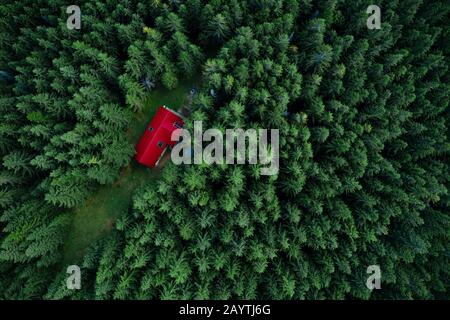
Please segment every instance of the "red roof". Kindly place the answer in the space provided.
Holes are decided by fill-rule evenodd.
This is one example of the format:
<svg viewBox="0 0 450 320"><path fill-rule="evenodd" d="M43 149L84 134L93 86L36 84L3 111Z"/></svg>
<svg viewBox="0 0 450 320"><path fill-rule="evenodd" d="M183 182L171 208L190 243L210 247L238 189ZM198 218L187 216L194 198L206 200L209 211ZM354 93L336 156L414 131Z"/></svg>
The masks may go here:
<svg viewBox="0 0 450 320"><path fill-rule="evenodd" d="M184 125L182 118L179 114L164 106L160 106L157 111L149 126L148 126L136 147L136 155L135 157L138 162L149 167L154 167L158 162L160 158L167 146L172 146L176 144L176 141L171 141L171 133Z"/></svg>

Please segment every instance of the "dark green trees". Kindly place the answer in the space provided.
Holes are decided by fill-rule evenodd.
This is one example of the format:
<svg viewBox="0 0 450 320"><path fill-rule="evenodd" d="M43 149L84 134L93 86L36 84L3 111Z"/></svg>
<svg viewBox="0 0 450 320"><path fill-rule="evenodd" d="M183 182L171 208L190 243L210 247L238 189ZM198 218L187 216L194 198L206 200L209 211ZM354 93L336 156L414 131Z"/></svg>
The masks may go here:
<svg viewBox="0 0 450 320"><path fill-rule="evenodd" d="M18 6L9 0L0 6L5 31L0 34L0 291L6 298L143 299L342 299L346 298L375 299L448 298L449 278L450 147L449 27L447 1L396 1L382 2L382 29L369 31L366 26L368 1L199 1L131 1L86 1L83 7L85 29L75 34L64 27L64 12L42 7L31 0L28 6ZM126 133L132 112L139 112L148 92L159 86L174 89L183 77L201 78L202 84L192 102L192 112L186 127L192 129L191 120L203 120L203 128L275 128L280 130L280 172L273 176L261 176L260 165L166 165L161 180L133 191L133 206L119 218L111 234L91 246L79 264L85 276L80 292L65 289L65 266L57 265L72 207L78 206L101 184L113 183L134 152ZM383 289L370 291L366 286L367 266L380 265ZM55 9L66 5L53 0Z"/></svg>

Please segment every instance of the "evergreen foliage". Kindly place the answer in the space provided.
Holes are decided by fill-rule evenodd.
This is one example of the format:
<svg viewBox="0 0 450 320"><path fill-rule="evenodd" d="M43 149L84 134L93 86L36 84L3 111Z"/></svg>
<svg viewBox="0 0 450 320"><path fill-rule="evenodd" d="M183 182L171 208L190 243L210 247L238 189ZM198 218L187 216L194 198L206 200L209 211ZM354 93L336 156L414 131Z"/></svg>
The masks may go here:
<svg viewBox="0 0 450 320"><path fill-rule="evenodd" d="M81 0L82 30L67 30L65 1L3 0L0 6L0 218L0 299L303 299L424 299L449 298L450 286L450 106L450 2L443 0L378 1L382 11L382 29L368 31L366 9L371 1L307 0L238 1L234 0L139 1L135 0ZM127 132L133 112L140 112L148 91L163 86L171 90L185 77L201 77L202 84L192 102L188 128L193 120L203 120L203 128L276 128L280 130L280 172L274 176L260 176L259 165L165 165L162 180L133 191L133 207L117 221L115 231L92 245L79 263L83 271L82 290L68 290L65 286L66 270L61 257L72 208L79 206L102 184L112 184L135 153ZM368 265L381 265L382 290L367 290L366 283Z"/></svg>

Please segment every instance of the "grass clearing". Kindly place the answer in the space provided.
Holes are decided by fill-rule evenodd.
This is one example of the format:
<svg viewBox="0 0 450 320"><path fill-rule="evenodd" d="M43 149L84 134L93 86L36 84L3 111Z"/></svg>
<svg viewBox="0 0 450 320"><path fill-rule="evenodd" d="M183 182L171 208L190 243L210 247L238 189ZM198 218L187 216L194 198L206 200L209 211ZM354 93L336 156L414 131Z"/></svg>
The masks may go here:
<svg viewBox="0 0 450 320"><path fill-rule="evenodd" d="M132 159L128 165L122 171L118 180L111 185L101 186L96 193L85 202L83 206L74 209L72 226L68 234L64 249L64 255L63 264L69 264L74 263L82 258L86 248L92 243L105 235L114 228L115 221L120 215L128 210L131 204L132 196L134 190L145 183L156 180L160 174L160 169L152 169L142 166ZM131 142L136 145L144 131L160 105L164 105L177 111L186 101L187 96L192 86L192 82L185 81L179 84L176 89L170 90L161 87L151 92L144 103L144 107L142 111L134 114L128 133Z"/></svg>

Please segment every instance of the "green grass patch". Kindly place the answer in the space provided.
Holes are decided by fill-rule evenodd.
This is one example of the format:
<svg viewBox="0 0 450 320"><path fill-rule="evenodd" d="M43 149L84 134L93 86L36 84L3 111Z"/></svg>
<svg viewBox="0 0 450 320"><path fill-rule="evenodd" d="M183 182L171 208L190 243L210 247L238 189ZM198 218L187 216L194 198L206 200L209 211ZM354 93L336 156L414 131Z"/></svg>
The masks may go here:
<svg viewBox="0 0 450 320"><path fill-rule="evenodd" d="M137 143L139 139L150 122L159 106L163 105L176 111L187 102L187 96L192 86L192 82L181 82L175 89L171 90L164 88L160 88L152 92L148 97L144 104L144 107L142 111L135 114L135 117L130 127L129 132L132 143Z"/></svg>
<svg viewBox="0 0 450 320"><path fill-rule="evenodd" d="M64 255L63 264L70 264L78 261L82 258L87 247L92 243L105 235L114 228L114 224L117 218L123 213L127 212L130 207L134 190L145 183L156 180L160 174L160 169L151 169L141 165L132 159L129 164L122 171L118 180L111 185L103 186L85 202L83 206L76 208L73 213L73 220L71 228L68 234L64 249ZM144 107L141 112L135 113L128 132L131 141L135 146L160 105L165 105L172 109L177 110L187 102L187 96L192 86L192 82L186 82L179 83L179 86L173 90L162 88L152 91L144 103Z"/></svg>

